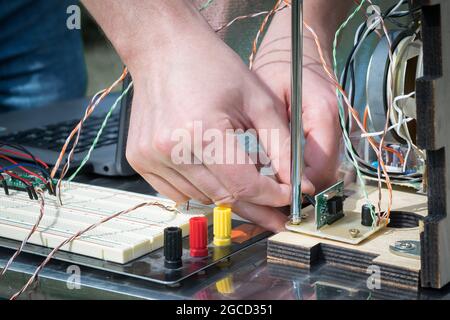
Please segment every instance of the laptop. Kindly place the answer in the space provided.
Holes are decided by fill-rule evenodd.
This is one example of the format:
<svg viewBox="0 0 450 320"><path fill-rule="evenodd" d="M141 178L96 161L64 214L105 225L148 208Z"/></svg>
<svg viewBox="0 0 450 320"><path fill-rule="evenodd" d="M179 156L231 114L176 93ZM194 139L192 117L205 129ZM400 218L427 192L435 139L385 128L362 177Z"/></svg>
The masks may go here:
<svg viewBox="0 0 450 320"><path fill-rule="evenodd" d="M61 149L70 133L84 115L89 99L83 98L75 100L57 103L45 107L4 113L0 114L0 142L19 144L26 148L37 157L50 165L54 165ZM119 106L111 116L98 143L84 169L85 171L107 176L129 176L135 173L126 160L125 154L132 97L132 88ZM120 94L116 93L109 95L99 104L83 126L79 142L71 164L71 168L77 167L85 157L108 111ZM124 89L128 86L131 78L127 77L124 82Z"/></svg>

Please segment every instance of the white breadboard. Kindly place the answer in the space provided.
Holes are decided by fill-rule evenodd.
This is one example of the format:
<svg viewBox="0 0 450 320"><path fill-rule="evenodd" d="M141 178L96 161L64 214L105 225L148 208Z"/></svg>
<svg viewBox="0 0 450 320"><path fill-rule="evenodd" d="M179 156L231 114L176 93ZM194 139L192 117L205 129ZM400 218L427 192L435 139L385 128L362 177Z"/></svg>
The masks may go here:
<svg viewBox="0 0 450 320"><path fill-rule="evenodd" d="M63 247L62 250L122 264L155 250L163 246L163 229L169 226L176 226L181 228L184 236L188 235L189 229L189 219L194 216L203 215L209 216L212 211L210 207L191 204L188 212L185 207L178 208L182 213L171 212L155 206L144 207L111 220L99 226ZM107 216L111 215L144 202L157 201L167 206L174 206L173 202L166 199L134 193L76 183L71 183L63 188L62 197L63 206L59 206L54 196L45 195L45 213L37 231L32 236L29 243L40 245L53 248L72 235ZM0 237L23 241L38 218L40 207L40 202L29 199L26 193L11 190L9 196L0 193Z"/></svg>

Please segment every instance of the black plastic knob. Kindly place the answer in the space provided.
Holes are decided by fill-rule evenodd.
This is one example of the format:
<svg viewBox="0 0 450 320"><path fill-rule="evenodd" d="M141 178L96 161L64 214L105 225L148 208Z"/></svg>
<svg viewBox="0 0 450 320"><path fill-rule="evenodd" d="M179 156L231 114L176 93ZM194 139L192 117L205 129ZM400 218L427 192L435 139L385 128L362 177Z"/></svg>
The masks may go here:
<svg viewBox="0 0 450 320"><path fill-rule="evenodd" d="M182 258L181 260L182 254L182 230L177 227L169 227L164 229L164 247L165 267L171 269L176 269L182 267Z"/></svg>
<svg viewBox="0 0 450 320"><path fill-rule="evenodd" d="M371 212L375 210L375 207L373 205L369 204L365 204L362 206L361 213L361 224L364 226L371 227L373 224L373 219L372 214Z"/></svg>

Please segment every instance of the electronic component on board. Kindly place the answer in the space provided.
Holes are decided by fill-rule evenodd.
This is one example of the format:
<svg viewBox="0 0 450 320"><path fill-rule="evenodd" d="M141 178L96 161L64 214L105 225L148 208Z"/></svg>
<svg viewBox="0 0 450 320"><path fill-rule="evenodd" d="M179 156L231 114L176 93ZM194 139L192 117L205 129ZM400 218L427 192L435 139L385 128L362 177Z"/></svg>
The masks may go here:
<svg viewBox="0 0 450 320"><path fill-rule="evenodd" d="M179 269L182 265L182 232L181 228L177 227L169 227L164 229L164 255L165 259L164 264L166 268L173 269Z"/></svg>
<svg viewBox="0 0 450 320"><path fill-rule="evenodd" d="M208 219L205 217L194 217L189 220L190 236L189 235L190 244L190 255L193 257L204 257L208 255L208 251L207 247L208 241Z"/></svg>
<svg viewBox="0 0 450 320"><path fill-rule="evenodd" d="M334 185L320 193L315 196L315 218L316 228L319 229L325 225L329 225L344 217L343 207L344 197L344 184L342 180Z"/></svg>
<svg viewBox="0 0 450 320"><path fill-rule="evenodd" d="M223 207L218 206L214 208L213 219L214 241L214 245L219 246L227 246L231 244L231 214L232 216L231 208Z"/></svg>
<svg viewBox="0 0 450 320"><path fill-rule="evenodd" d="M361 224L364 226L371 227L373 224L373 218L372 213L375 209L375 207L373 205L369 204L365 204L362 206L361 213Z"/></svg>

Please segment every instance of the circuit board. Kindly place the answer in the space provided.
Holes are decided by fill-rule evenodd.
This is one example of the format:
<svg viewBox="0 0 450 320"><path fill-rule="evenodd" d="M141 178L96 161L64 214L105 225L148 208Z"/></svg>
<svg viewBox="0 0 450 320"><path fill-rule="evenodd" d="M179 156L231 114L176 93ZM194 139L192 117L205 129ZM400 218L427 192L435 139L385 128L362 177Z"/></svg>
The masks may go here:
<svg viewBox="0 0 450 320"><path fill-rule="evenodd" d="M315 196L315 218L316 228L319 229L325 225L329 225L335 222L344 216L343 211L343 207L342 203L344 198L344 183L345 182L341 181L323 191ZM335 208L331 208L331 204L333 204Z"/></svg>
<svg viewBox="0 0 450 320"><path fill-rule="evenodd" d="M288 222L286 225L287 230L316 237L328 239L346 243L356 245L383 229L386 223L383 222L376 226L365 226L361 224L361 207L365 200L359 193L359 187L354 185L345 189L343 183L339 183L322 192L315 197L316 200L315 207L309 206L302 209L302 222L298 225L294 225ZM339 206L335 207L335 211L330 216L329 208L330 210L329 201L337 197L341 197L345 198L342 208L342 214ZM367 185L368 194L368 198L371 203L377 203L378 199L378 188ZM383 194L383 199L381 203L382 207L387 207L387 196ZM352 231L357 231L357 234L352 234Z"/></svg>
<svg viewBox="0 0 450 320"><path fill-rule="evenodd" d="M0 187L2 187L5 195L9 195L11 190L26 192L31 200L38 200L38 196L36 190L40 189L44 191L48 191L51 195L55 195L55 188L57 181L56 179L50 180L45 185L42 181L36 180L33 176L26 174L20 174L19 176L24 179L30 182L31 186L28 186L23 182L19 180L11 178L8 174L0 174Z"/></svg>
<svg viewBox="0 0 450 320"><path fill-rule="evenodd" d="M176 226L181 228L184 236L188 235L189 229L189 219L194 216L203 215L209 216L212 211L211 207L190 204L188 211L186 207L179 208L179 213L165 210L160 207L152 206L144 207L111 220L88 232L62 248L62 250L95 258L118 263L125 263L162 247L163 243L163 229L170 226ZM50 195L46 191L45 202L45 213L37 230L28 243L53 248L77 232L97 222L106 217L144 202L156 201L165 206L174 206L173 202L166 199L134 193L76 183L70 183L62 187L62 207L55 196ZM10 195L0 194L0 237L21 241L25 238L36 221L40 211L40 202L29 198L26 193L18 190L11 190Z"/></svg>

